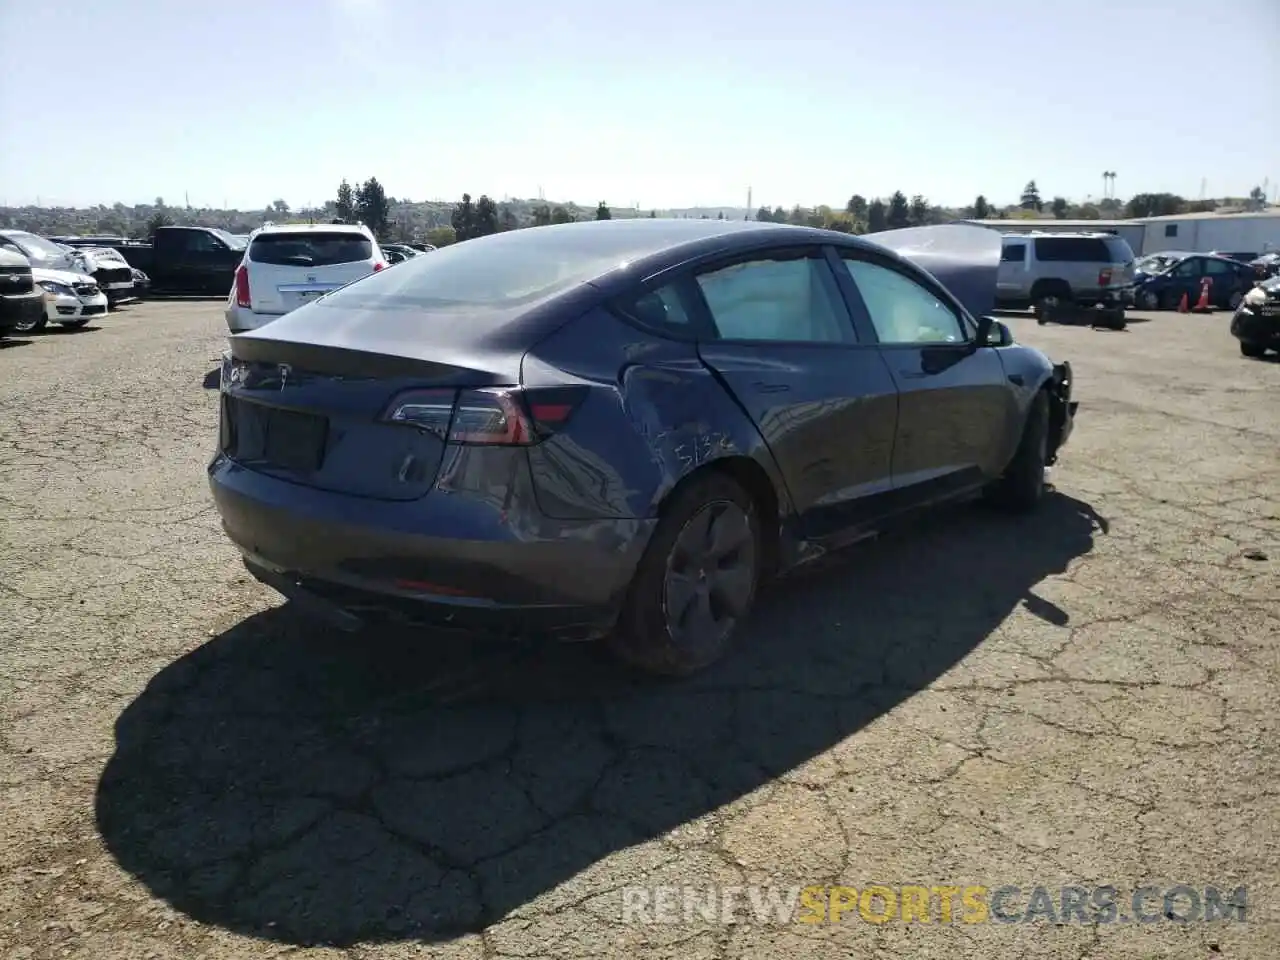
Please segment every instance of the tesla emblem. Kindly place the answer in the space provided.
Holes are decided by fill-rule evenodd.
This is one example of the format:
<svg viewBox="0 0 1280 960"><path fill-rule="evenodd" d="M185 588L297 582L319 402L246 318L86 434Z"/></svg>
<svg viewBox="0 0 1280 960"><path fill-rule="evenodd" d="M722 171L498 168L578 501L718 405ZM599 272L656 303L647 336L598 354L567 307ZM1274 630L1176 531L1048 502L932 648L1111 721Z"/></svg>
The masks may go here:
<svg viewBox="0 0 1280 960"><path fill-rule="evenodd" d="M283 391L293 368L288 364L282 364L284 363L278 365L277 369L280 377L280 390Z"/></svg>

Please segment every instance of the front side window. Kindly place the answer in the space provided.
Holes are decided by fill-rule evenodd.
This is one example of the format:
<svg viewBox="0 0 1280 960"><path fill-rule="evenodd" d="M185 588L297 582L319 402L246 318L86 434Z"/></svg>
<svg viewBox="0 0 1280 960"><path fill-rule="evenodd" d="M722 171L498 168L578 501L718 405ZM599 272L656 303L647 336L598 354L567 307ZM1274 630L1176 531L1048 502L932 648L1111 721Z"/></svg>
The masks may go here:
<svg viewBox="0 0 1280 960"><path fill-rule="evenodd" d="M755 259L697 275L696 281L706 303L717 334L721 339L840 343L854 343L855 335L832 274L825 260L818 256L788 257L777 259Z"/></svg>
<svg viewBox="0 0 1280 960"><path fill-rule="evenodd" d="M1197 277L1201 274L1202 262L1200 258L1188 258L1180 263L1171 273L1178 278L1184 278Z"/></svg>
<svg viewBox="0 0 1280 960"><path fill-rule="evenodd" d="M31 261L48 262L61 260L65 252L56 244L41 237L28 233L20 233L11 236L11 240Z"/></svg>
<svg viewBox="0 0 1280 960"><path fill-rule="evenodd" d="M965 342L964 328L960 319L953 309L920 284L898 272L866 261L846 259L845 264L866 305L881 344L956 344Z"/></svg>

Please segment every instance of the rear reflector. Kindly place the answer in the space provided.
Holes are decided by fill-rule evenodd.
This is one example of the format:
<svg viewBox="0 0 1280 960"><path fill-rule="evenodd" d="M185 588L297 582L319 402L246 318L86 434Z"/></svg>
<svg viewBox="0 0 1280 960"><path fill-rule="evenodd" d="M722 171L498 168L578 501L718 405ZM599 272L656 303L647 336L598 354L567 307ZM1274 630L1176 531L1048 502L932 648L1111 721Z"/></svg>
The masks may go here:
<svg viewBox="0 0 1280 960"><path fill-rule="evenodd" d="M394 398L381 419L388 422L404 424L428 431L451 443L494 445L533 445L566 424L586 394L586 387L526 388L491 388L452 390L430 389L408 391Z"/></svg>

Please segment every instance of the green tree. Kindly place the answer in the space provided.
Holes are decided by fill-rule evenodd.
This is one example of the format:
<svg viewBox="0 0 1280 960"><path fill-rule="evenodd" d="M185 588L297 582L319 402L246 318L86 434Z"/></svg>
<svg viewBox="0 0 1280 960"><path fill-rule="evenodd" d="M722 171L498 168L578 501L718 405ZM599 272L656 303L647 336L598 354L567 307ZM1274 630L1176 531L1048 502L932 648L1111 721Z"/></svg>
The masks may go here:
<svg viewBox="0 0 1280 960"><path fill-rule="evenodd" d="M572 213L563 205L558 205L551 211L551 222L554 224L562 224L572 222L576 219Z"/></svg>
<svg viewBox="0 0 1280 960"><path fill-rule="evenodd" d="M1035 180L1030 180L1024 187L1020 200L1020 207L1025 210L1034 210L1038 212L1043 210L1044 205L1039 192Z"/></svg>
<svg viewBox="0 0 1280 960"><path fill-rule="evenodd" d="M651 210L649 216L649 218L656 218L656 210Z"/></svg>
<svg viewBox="0 0 1280 960"><path fill-rule="evenodd" d="M914 195L911 200L909 212L910 224L913 226L923 226L928 224L931 219L931 209L926 199L921 195Z"/></svg>
<svg viewBox="0 0 1280 960"><path fill-rule="evenodd" d="M804 225L808 217L807 211L799 205L795 205L791 211L787 216L786 222L796 225Z"/></svg>
<svg viewBox="0 0 1280 960"><path fill-rule="evenodd" d="M771 220L776 223L787 223L787 212L780 206L775 206Z"/></svg>
<svg viewBox="0 0 1280 960"><path fill-rule="evenodd" d="M146 226L146 236L153 236L159 228L174 225L174 221L173 217L163 210L159 210L148 219Z"/></svg>
<svg viewBox="0 0 1280 960"><path fill-rule="evenodd" d="M336 218L344 222L353 222L356 218L356 211L354 191L348 181L344 178L338 187L336 199L334 206Z"/></svg>
<svg viewBox="0 0 1280 960"><path fill-rule="evenodd" d="M1086 203L1077 208L1075 212L1076 218L1086 220L1096 220L1101 219L1101 213L1098 207L1092 204Z"/></svg>
<svg viewBox="0 0 1280 960"><path fill-rule="evenodd" d="M983 220L991 218L991 210L988 202L984 195L978 195L975 201L972 209L973 219Z"/></svg>
<svg viewBox="0 0 1280 960"><path fill-rule="evenodd" d="M1175 215L1184 212L1186 208L1186 202L1182 197L1168 193L1142 193L1134 196L1129 200L1126 209L1129 216L1134 218Z"/></svg>
<svg viewBox="0 0 1280 960"><path fill-rule="evenodd" d="M595 213L595 221L608 220L612 219L611 210L603 200L598 203Z"/></svg>
<svg viewBox="0 0 1280 960"><path fill-rule="evenodd" d="M762 222L772 222L773 217L772 212L767 206L761 206L757 211L755 215L755 220Z"/></svg>
<svg viewBox="0 0 1280 960"><path fill-rule="evenodd" d="M455 205L451 214L451 224L455 232L456 240L460 242L469 239L474 235L476 215L475 207L469 193L463 193L461 202Z"/></svg>
<svg viewBox="0 0 1280 960"><path fill-rule="evenodd" d="M888 222L886 206L883 201L878 198L869 203L867 218L867 233L874 233L882 231L888 228Z"/></svg>
<svg viewBox="0 0 1280 960"><path fill-rule="evenodd" d="M359 220L363 223L380 239L386 236L388 229L388 218L390 206L383 187L375 177L370 177L356 192L356 212Z"/></svg>
<svg viewBox="0 0 1280 960"><path fill-rule="evenodd" d="M865 221L867 217L868 207L868 201L861 195L855 194L850 197L845 208L846 211L854 221Z"/></svg>
<svg viewBox="0 0 1280 960"><path fill-rule="evenodd" d="M1068 201L1064 198L1059 196L1052 199L1051 206L1052 215L1056 219L1066 219L1069 207Z"/></svg>
<svg viewBox="0 0 1280 960"><path fill-rule="evenodd" d="M281 199L277 199L269 206L273 216L281 218L287 217L291 211L288 203Z"/></svg>
<svg viewBox="0 0 1280 960"><path fill-rule="evenodd" d="M504 203L500 209L499 218L499 230L505 232L517 229L519 228L519 220L509 204Z"/></svg>
<svg viewBox="0 0 1280 960"><path fill-rule="evenodd" d="M889 229L898 229L910 225L910 208L906 196L900 191L895 191L891 197L888 207L886 218Z"/></svg>
<svg viewBox="0 0 1280 960"><path fill-rule="evenodd" d="M426 242L437 247L443 247L457 242L458 238L455 229L451 226L442 225L428 230L425 236Z"/></svg>
<svg viewBox="0 0 1280 960"><path fill-rule="evenodd" d="M544 203L540 203L531 209L532 222L534 226L544 226L552 223L552 212L549 206Z"/></svg>
<svg viewBox="0 0 1280 960"><path fill-rule="evenodd" d="M486 236L498 232L499 227L498 220L498 211L495 202L487 195L481 195L475 204L473 231L472 237Z"/></svg>

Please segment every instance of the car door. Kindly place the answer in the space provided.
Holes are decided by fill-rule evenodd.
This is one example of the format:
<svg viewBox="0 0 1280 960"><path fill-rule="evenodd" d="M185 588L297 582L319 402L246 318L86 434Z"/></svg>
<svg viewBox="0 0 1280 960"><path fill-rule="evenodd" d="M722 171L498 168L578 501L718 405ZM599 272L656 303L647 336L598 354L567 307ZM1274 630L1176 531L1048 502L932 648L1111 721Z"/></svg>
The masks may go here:
<svg viewBox="0 0 1280 960"><path fill-rule="evenodd" d="M1183 295L1187 296L1189 306L1194 306L1198 297L1205 266L1205 257L1186 257L1167 273L1170 294L1166 294L1168 301L1176 305Z"/></svg>
<svg viewBox="0 0 1280 960"><path fill-rule="evenodd" d="M1017 407L997 348L975 345L976 326L956 301L925 273L904 268L902 264L868 251L843 249L840 258L848 274L854 312L865 311L899 393L898 421L892 458L893 481L905 504L947 497L975 488L1003 471L1009 455L1007 440Z"/></svg>
<svg viewBox="0 0 1280 960"><path fill-rule="evenodd" d="M897 416L897 390L876 346L858 335L822 246L809 246L757 252L702 266L688 283L695 311L701 312L698 351L703 362L715 373L758 428L778 464L807 538L834 543L855 533L860 525L876 516L892 489L891 460Z"/></svg>

